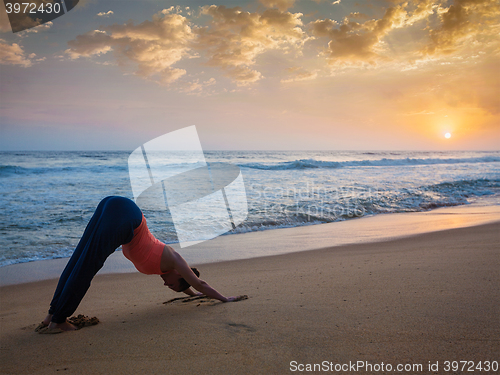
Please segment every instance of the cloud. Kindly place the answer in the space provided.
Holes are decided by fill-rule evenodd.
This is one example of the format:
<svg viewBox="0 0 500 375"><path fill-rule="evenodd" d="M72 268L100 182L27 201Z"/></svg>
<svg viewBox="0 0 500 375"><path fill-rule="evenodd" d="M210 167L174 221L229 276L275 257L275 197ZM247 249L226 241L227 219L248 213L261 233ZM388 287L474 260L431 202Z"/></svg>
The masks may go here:
<svg viewBox="0 0 500 375"><path fill-rule="evenodd" d="M262 74L251 67L255 65L257 57L270 50L279 50L287 52L294 48L300 48L308 38L302 29L301 13L282 12L276 9L269 9L261 13L252 13L243 11L239 8L229 8L213 5L202 8L202 13L212 17L212 22L208 27L199 29L198 33L197 48L204 50L208 58L208 64L223 69L230 78L240 85L256 82L262 78Z"/></svg>
<svg viewBox="0 0 500 375"><path fill-rule="evenodd" d="M279 82L284 83L288 83L292 82L309 80L316 79L318 75L316 71L311 72L299 67L293 67L288 69L289 74L290 72L290 77L286 79L283 79Z"/></svg>
<svg viewBox="0 0 500 375"><path fill-rule="evenodd" d="M431 66L437 58L446 63L440 56L457 51L471 41L470 55L461 54L464 58L471 59L478 54L487 43L491 44L487 51L495 50L495 42L498 47L498 36L493 32L499 29L500 6L493 0L385 0L386 6L376 7L371 3L369 12L352 12L341 21L330 19L317 19L304 27L302 20L303 14L285 11L295 3L291 0L260 0L268 9L252 12L243 10L239 7L230 8L214 5L201 6L196 13L188 7L173 6L154 15L151 20L136 24L131 21L123 24L116 24L78 36L68 43L67 55L72 59L102 55L113 56L113 63L125 69L131 69L135 75L161 83L171 84L185 77L181 84L199 88L202 84L189 76L191 63L186 60L196 58L198 65L204 64L218 69L239 86L249 85L265 78L259 63L269 51L274 51L273 56L292 54L296 58L311 50L303 48L306 41L316 39L316 44L326 41L321 54L333 69L346 66L386 65L398 70L407 70ZM282 83L313 79L318 76L317 69L313 72L299 68L288 71L288 76L280 77ZM194 14L205 24L197 26L189 18ZM372 14L380 14L374 19Z"/></svg>
<svg viewBox="0 0 500 375"><path fill-rule="evenodd" d="M351 19L367 19L369 18L366 14L358 12L353 12L349 14L348 18Z"/></svg>
<svg viewBox="0 0 500 375"><path fill-rule="evenodd" d="M107 27L106 31L96 30L79 36L68 42L69 48L65 51L71 58L88 57L107 53L112 51L119 64L125 67L132 63L135 74L144 78L151 78L159 82L168 84L177 80L187 72L183 69L174 68L173 65L190 54L189 44L195 37L187 19L179 14L169 14L169 12L160 12L153 16L152 21L145 21L137 25L131 21L121 25L117 24Z"/></svg>
<svg viewBox="0 0 500 375"><path fill-rule="evenodd" d="M330 64L336 66L361 64L365 63L374 64L379 62L395 60L401 62L409 60L425 59L425 55L448 54L459 50L467 40L480 44L479 37L490 36L496 38L497 29L500 24L500 6L496 0L454 0L452 5L447 8L443 8L442 4L446 0L421 0L402 3L398 0L389 0L395 6L387 7L381 19L373 19L362 22L354 20L367 17L359 13L352 13L341 23L328 19L314 21L308 24L313 36L330 39L325 53ZM420 27L418 46L405 46L401 43L394 44L390 55L385 53L384 40L393 30L411 27L421 21L427 21L427 28ZM406 54L398 53L398 49L406 50ZM417 32L415 27L412 32Z"/></svg>
<svg viewBox="0 0 500 375"><path fill-rule="evenodd" d="M98 55L107 53L108 51L112 50L113 40L105 31L95 30L85 34L76 36L76 39L68 42L70 48L65 51L72 59L76 59L80 57L89 57L93 55Z"/></svg>
<svg viewBox="0 0 500 375"><path fill-rule="evenodd" d="M410 26L419 21L427 19L432 16L435 12L439 12L441 8L438 1L434 0L418 0L409 4L414 5L413 12L408 17L405 24Z"/></svg>
<svg viewBox="0 0 500 375"><path fill-rule="evenodd" d="M30 55L31 56L26 57L22 47L15 43L10 45L4 40L0 38L0 64L7 65L20 65L24 67L29 67L33 64L29 57L34 57L34 54Z"/></svg>
<svg viewBox="0 0 500 375"><path fill-rule="evenodd" d="M277 8L281 11L285 11L290 8L294 7L295 0L259 0L262 4L268 8Z"/></svg>
<svg viewBox="0 0 500 375"><path fill-rule="evenodd" d="M147 78L151 78L164 83L172 83L187 73L184 69L174 68L173 65L185 58L197 57L206 59L208 65L222 69L227 76L240 86L258 81L263 78L262 73L253 68L257 57L270 50L280 50L286 53L299 50L308 38L302 29L301 13L283 12L277 9L268 9L262 12L249 13L240 9L213 5L201 7L201 14L212 18L207 27L192 27L190 21L180 13L184 10L178 7L171 7L155 14L152 21L146 21L136 25L131 21L124 24L114 24L102 30L95 30L79 36L68 42L67 54L72 59L102 55L112 52L119 65L124 66L134 64L134 74Z"/></svg>
<svg viewBox="0 0 500 375"><path fill-rule="evenodd" d="M493 26L498 26L500 23L500 5L497 0L455 0L449 8L443 9L439 12L440 20L440 24L436 27L430 30L430 36L431 42L424 48L423 52L429 54L448 54L456 51L466 40L472 40L480 34L498 33Z"/></svg>
<svg viewBox="0 0 500 375"><path fill-rule="evenodd" d="M106 18L113 14L114 14L114 12L110 10L111 11L105 12L100 12L96 15L102 17L106 17Z"/></svg>
<svg viewBox="0 0 500 375"><path fill-rule="evenodd" d="M495 0L456 0L447 8L443 8L444 0L418 0L410 2L402 2L398 0L387 0L394 5L387 8L383 17L362 22L354 22L355 18L364 18L364 14L356 13L351 13L341 24L329 19L313 21L309 26L314 36L330 38L326 54L331 65L365 63L373 64L379 61L387 60L388 56L381 53L384 39L395 29L408 28L421 21L427 21L427 27L421 29L428 39L424 47L412 49L413 59L424 58L424 55L448 54L459 50L467 40L479 42L476 37L482 36L493 35L500 24L500 4ZM402 59L407 57L396 54L392 57Z"/></svg>
<svg viewBox="0 0 500 375"><path fill-rule="evenodd" d="M213 77L205 81L200 82L199 78L187 84L181 91L190 94L198 95L202 93L203 89L204 90L208 87L216 84L216 80Z"/></svg>
<svg viewBox="0 0 500 375"><path fill-rule="evenodd" d="M310 25L313 35L320 37L328 37L330 40L328 44L327 54L330 64L343 63L357 63L364 62L373 64L380 59L385 58L376 51L381 39L393 29L401 27L404 25L406 18L406 12L401 6L388 8L382 18L377 20L369 20L362 23L356 22L346 18L342 24L329 19L313 21Z"/></svg>
<svg viewBox="0 0 500 375"><path fill-rule="evenodd" d="M26 33L37 33L40 31L45 31L49 29L53 26L53 22L50 21L45 23L23 31L19 34L23 35Z"/></svg>
<svg viewBox="0 0 500 375"><path fill-rule="evenodd" d="M170 6L169 8L165 9L162 10L161 13L164 14L174 13L179 14L183 12L185 9L185 11L189 11L189 9L191 8L187 7L184 8L179 5L175 6Z"/></svg>

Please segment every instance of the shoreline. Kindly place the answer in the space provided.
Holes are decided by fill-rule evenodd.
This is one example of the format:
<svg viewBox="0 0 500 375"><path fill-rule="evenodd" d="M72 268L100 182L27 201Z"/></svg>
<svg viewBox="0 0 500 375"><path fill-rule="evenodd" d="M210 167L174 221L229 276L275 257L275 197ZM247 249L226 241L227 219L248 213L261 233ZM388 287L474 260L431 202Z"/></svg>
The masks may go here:
<svg viewBox="0 0 500 375"><path fill-rule="evenodd" d="M32 331L44 316L57 282L55 279L1 287L0 321L2 325L0 359L5 374L52 374L57 371L85 374L106 373L158 373L181 374L192 373L215 374L283 374L291 371L291 363L302 364L327 363L340 364L359 361L372 364L413 364L423 366L421 371L398 371L398 373L447 373L444 361L496 361L500 350L500 284L498 237L500 223L435 232L381 242L352 244L271 256L206 264L200 269L202 278L225 295L247 294L250 299L234 303L221 303L216 301L163 304L179 294L166 289L158 278L137 273L97 275L76 313L99 317L101 324L78 331L56 335L40 335ZM55 357L46 355L48 346L54 353L66 353ZM439 371L430 371L427 365L437 363ZM373 373L363 368L357 371L363 374ZM394 373L395 369L376 373Z"/></svg>
<svg viewBox="0 0 500 375"><path fill-rule="evenodd" d="M459 206L445 207L423 212L381 214L338 222L289 228L284 228L222 236L182 250L177 244L170 245L177 251L191 264L204 264L222 262L229 260L248 259L345 245L365 243L372 243L457 228L466 228L500 221L500 205L488 205L473 204ZM12 285L57 278L59 277L69 258L59 258L8 265L0 268L0 286ZM118 250L110 256L98 274L129 273L137 272L134 266Z"/></svg>

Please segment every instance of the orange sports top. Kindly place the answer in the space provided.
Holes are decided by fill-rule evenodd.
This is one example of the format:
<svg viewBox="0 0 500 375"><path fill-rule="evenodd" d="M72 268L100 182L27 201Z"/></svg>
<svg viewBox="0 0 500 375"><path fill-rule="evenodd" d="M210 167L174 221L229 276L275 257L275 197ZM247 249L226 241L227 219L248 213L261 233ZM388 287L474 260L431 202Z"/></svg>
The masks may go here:
<svg viewBox="0 0 500 375"><path fill-rule="evenodd" d="M139 272L146 274L162 274L160 263L165 244L154 237L149 230L144 215L142 215L142 222L138 227L134 229L134 235L132 240L126 244L122 244L122 251L125 257L131 261Z"/></svg>

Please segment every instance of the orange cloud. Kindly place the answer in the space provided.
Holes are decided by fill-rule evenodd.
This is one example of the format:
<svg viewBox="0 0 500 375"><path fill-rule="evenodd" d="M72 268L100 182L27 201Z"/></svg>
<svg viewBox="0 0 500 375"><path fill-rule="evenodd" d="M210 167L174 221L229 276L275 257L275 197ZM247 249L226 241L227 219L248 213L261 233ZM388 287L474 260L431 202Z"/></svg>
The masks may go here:
<svg viewBox="0 0 500 375"><path fill-rule="evenodd" d="M94 55L104 54L111 50L113 42L113 38L104 31L99 30L95 30L85 34L77 36L75 40L68 41L68 44L70 48L65 51L72 59L76 59L83 56L88 57Z"/></svg>
<svg viewBox="0 0 500 375"><path fill-rule="evenodd" d="M259 0L262 4L268 8L277 8L281 11L285 11L290 8L294 7L295 0Z"/></svg>
<svg viewBox="0 0 500 375"><path fill-rule="evenodd" d="M202 12L213 17L210 27L199 29L198 48L205 49L208 56L208 64L222 68L228 76L241 85L254 82L262 78L262 74L250 67L254 65L258 56L269 50L278 49L286 52L292 47L301 48L307 37L302 29L301 13L282 12L276 9L268 9L261 14L256 12L252 13L243 11L239 8L229 8L214 5L202 7Z"/></svg>
<svg viewBox="0 0 500 375"><path fill-rule="evenodd" d="M373 64L379 59L385 58L377 52L377 48L382 38L389 33L392 29L402 27L406 18L406 12L401 6L388 8L382 18L377 20L369 20L363 23L352 21L347 17L341 25L334 21L329 19L323 20L318 20L311 23L312 34L319 37L326 37L330 38L327 52L329 60L331 64L340 63L352 63L367 62Z"/></svg>
<svg viewBox="0 0 500 375"><path fill-rule="evenodd" d="M368 19L368 15L358 12L351 12L341 23L331 19L319 19L308 24L306 31L302 22L303 14L284 11L285 7L293 6L294 1L262 0L263 5L274 8L253 12L245 11L238 7L230 8L214 5L199 7L199 15L208 20L206 26L196 26L186 17L194 13L187 7L170 7L154 15L151 21L135 24L131 21L124 24L114 24L102 30L97 30L78 36L68 43L69 47L66 52L71 58L88 57L111 53L120 67L131 66L135 75L167 84L175 82L188 74L187 68L178 66L183 60L196 57L203 64L218 68L237 85L248 85L264 78L258 63L259 57L270 51L275 51L284 55L293 51L298 56L303 55L305 41L316 39L316 43L328 42L323 54L331 67L384 64L398 70L407 70L427 67L445 55L461 49L461 57L457 53L456 58L470 58L465 52L473 49L473 54L493 52L499 43L495 30L499 29L500 6L493 0L454 0L453 6L443 7L447 0L417 0L413 1L385 0L390 6L372 10L384 12L378 18ZM287 77L279 77L283 83L313 79L320 75L322 67L314 62L309 54L308 66L317 68L312 72L304 68L289 72ZM199 89L200 81L193 80L190 85ZM463 43L469 40L475 43Z"/></svg>
<svg viewBox="0 0 500 375"><path fill-rule="evenodd" d="M24 67L29 67L33 64L29 57L34 57L34 54L26 57L23 48L16 43L10 45L6 43L4 39L0 39L0 64L7 65L20 65Z"/></svg>
<svg viewBox="0 0 500 375"><path fill-rule="evenodd" d="M453 4L447 9L440 12L440 24L435 28L430 31L430 44L422 51L429 54L441 53L446 54L456 51L464 41L469 40L480 34L489 34L492 32L498 35L498 32L490 27L499 25L500 17L500 5L497 0L455 0Z"/></svg>
<svg viewBox="0 0 500 375"><path fill-rule="evenodd" d="M302 28L301 13L282 12L276 9L269 9L261 13L252 13L243 11L239 8L229 8L214 5L200 8L202 13L211 17L212 21L209 26L202 28L191 28L189 20L180 14L169 14L176 9L171 8L163 10L154 16L152 21L148 21L135 25L131 22L122 25L116 24L109 27L105 31L97 30L78 36L67 44L71 47L65 51L71 58L88 57L107 53L113 51L115 57L122 66L131 62L136 64L135 74L144 77L158 76L160 81L166 83L174 82L187 72L172 66L184 58L198 57L197 51L204 53L208 60L207 64L222 69L236 84L243 85L258 81L263 77L260 72L252 68L258 56L267 51L277 49L287 52L293 48L299 49L307 38Z"/></svg>
<svg viewBox="0 0 500 375"><path fill-rule="evenodd" d="M317 37L329 39L326 54L330 65L353 65L361 63L367 63L374 64L381 61L395 60L395 62L402 62L408 59L423 59L425 55L447 54L459 50L463 45L464 41L474 39L477 44L486 43L477 39L478 36L497 35L500 17L500 4L495 0L457 0L448 8L443 8L443 0L423 0L408 2L402 2L398 0L389 0L395 5L387 8L382 18L359 22L353 21L365 16L359 13L352 13L341 23L328 19L312 21L309 25L312 34ZM393 46L392 55L385 54L383 46L384 40L394 29L409 28L420 21L427 21L427 27L418 31L426 33L428 40L420 40L418 45L410 49L406 46L406 54L397 52L398 45ZM422 49L421 42L426 44Z"/></svg>
<svg viewBox="0 0 500 375"><path fill-rule="evenodd" d="M169 14L168 9L155 15L152 20L136 25L131 22L122 25L114 24L105 31L96 30L83 35L77 36L75 40L68 42L69 48L66 52L71 58L88 57L113 51L116 58L121 65L126 65L131 62L136 65L135 74L145 78L158 76L158 82L170 83L175 81L186 73L185 69L172 68L174 64L190 54L189 42L195 37L187 19L180 14Z"/></svg>
<svg viewBox="0 0 500 375"><path fill-rule="evenodd" d="M283 79L279 82L284 83L288 83L292 82L301 81L311 80L317 78L318 74L317 71L315 71L311 72L299 67L293 67L288 69L289 74L290 72L290 77L285 79Z"/></svg>

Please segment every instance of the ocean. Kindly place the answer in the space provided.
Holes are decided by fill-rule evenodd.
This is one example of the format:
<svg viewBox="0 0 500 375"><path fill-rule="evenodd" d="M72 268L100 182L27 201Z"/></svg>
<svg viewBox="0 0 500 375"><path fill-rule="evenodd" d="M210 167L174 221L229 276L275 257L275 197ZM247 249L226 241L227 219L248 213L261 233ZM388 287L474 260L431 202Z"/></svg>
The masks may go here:
<svg viewBox="0 0 500 375"><path fill-rule="evenodd" d="M237 235L241 233L351 220L368 215L426 211L441 207L462 205L480 202L484 204L500 204L500 151L480 152L350 151L204 151L207 162L224 162L239 166L244 181L248 204L248 217L243 223L224 235ZM95 208L101 199L110 195L120 195L133 199L128 170L129 151L45 152L0 152L0 208L2 215L0 222L0 267L17 263L70 256ZM165 218L165 213L153 210L143 210L152 233L165 243L178 243L172 221Z"/></svg>

